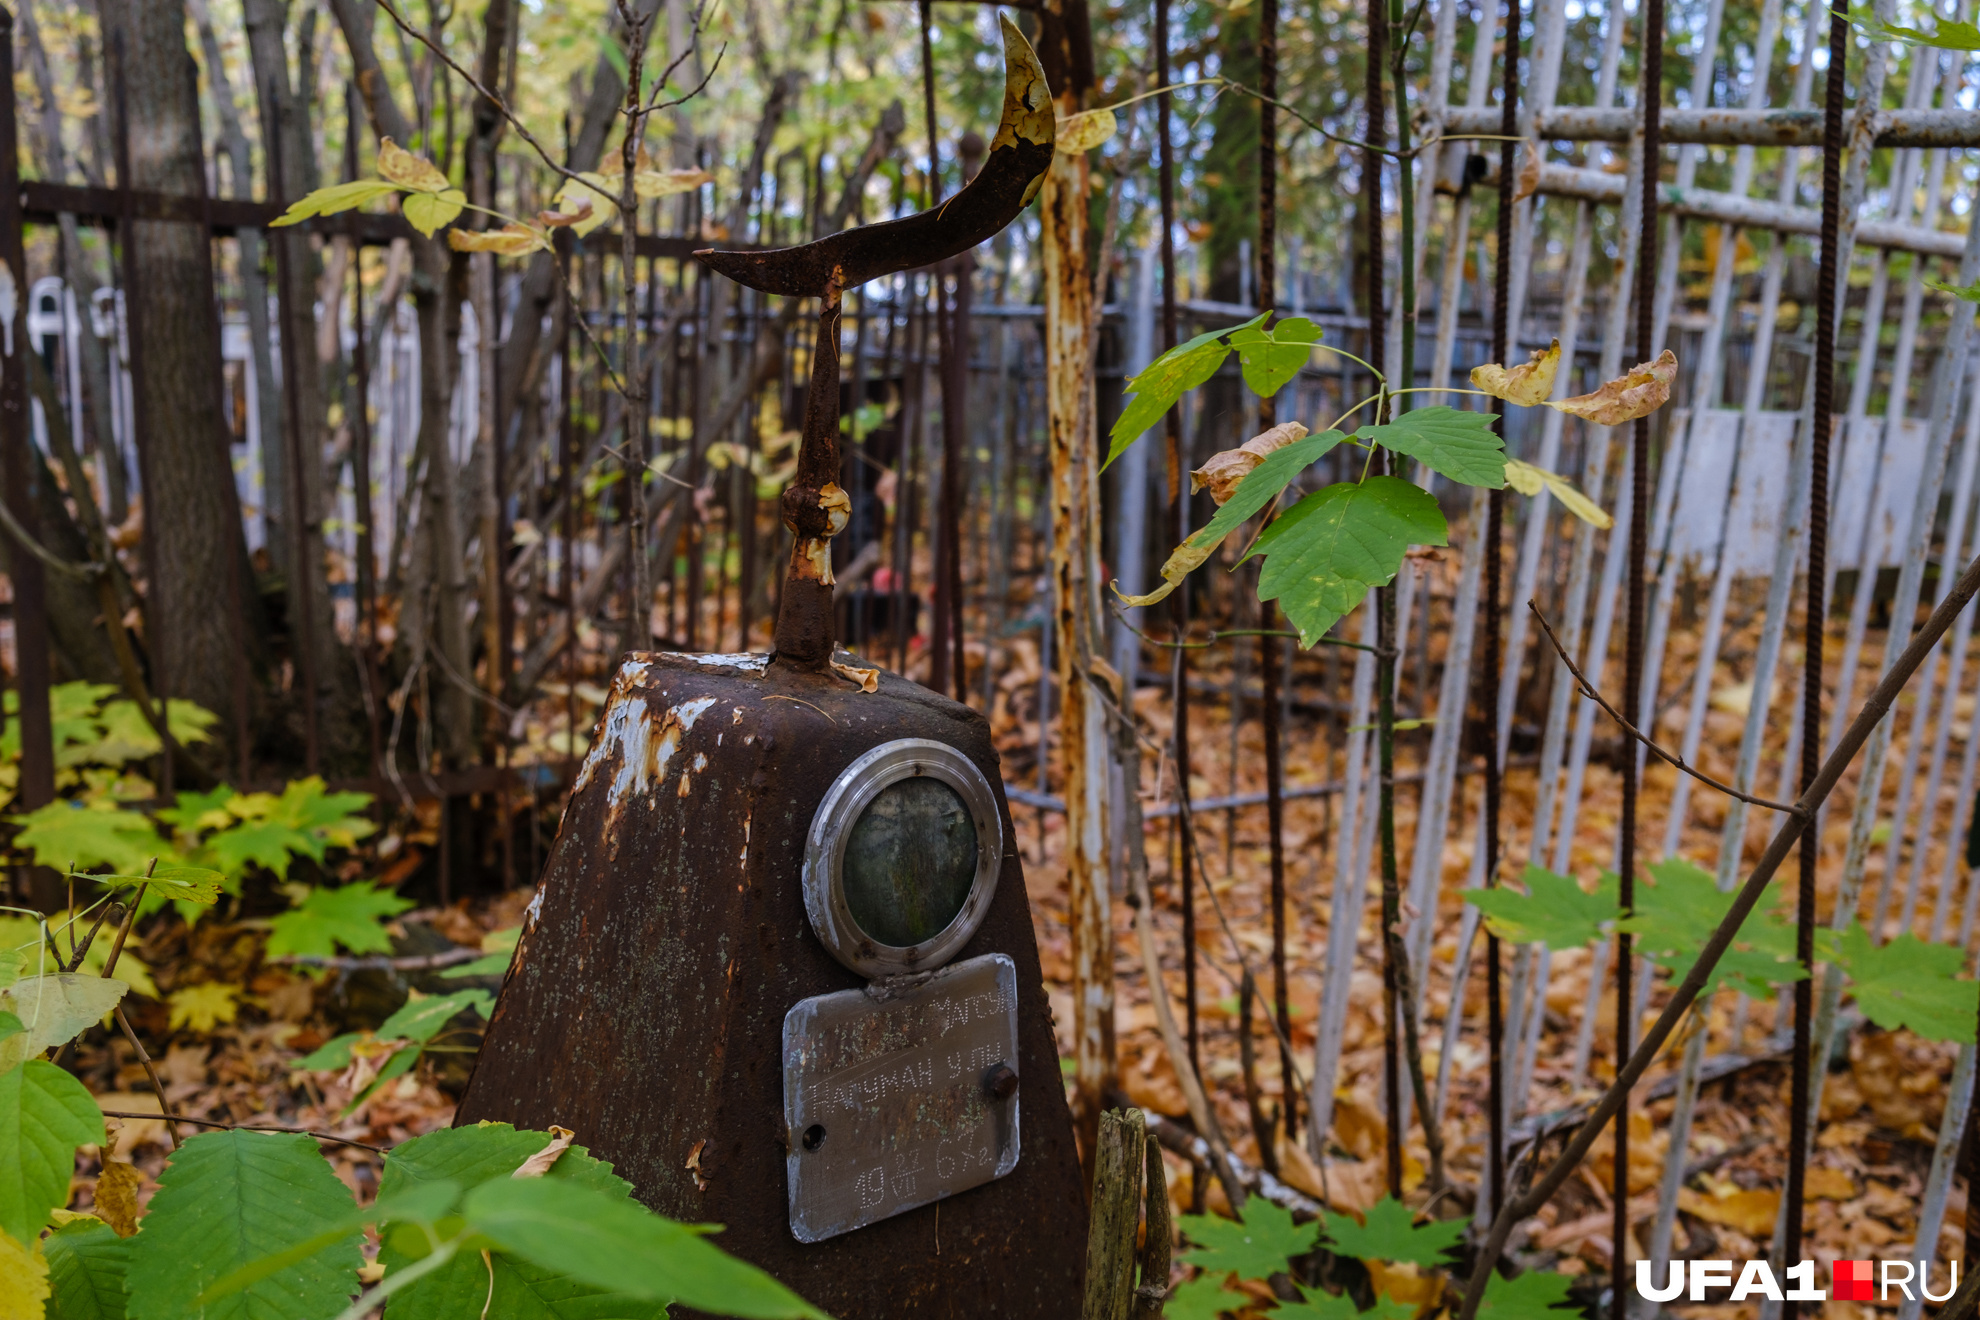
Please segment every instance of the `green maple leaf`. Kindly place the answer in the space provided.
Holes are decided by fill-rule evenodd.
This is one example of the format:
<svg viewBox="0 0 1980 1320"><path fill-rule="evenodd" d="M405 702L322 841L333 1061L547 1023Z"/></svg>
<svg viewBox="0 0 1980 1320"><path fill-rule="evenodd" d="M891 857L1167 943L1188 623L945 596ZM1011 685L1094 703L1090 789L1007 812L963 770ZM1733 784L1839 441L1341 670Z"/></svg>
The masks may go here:
<svg viewBox="0 0 1980 1320"><path fill-rule="evenodd" d="M1529 863L1522 877L1526 894L1502 886L1464 890L1465 900L1479 909L1492 933L1514 944L1542 943L1553 949L1566 949L1591 943L1606 936L1606 928L1618 919L1617 877L1605 872L1593 892L1584 891L1575 880Z"/></svg>
<svg viewBox="0 0 1980 1320"><path fill-rule="evenodd" d="M1495 1271L1488 1280L1478 1314L1482 1320L1568 1320L1574 1313L1568 1297L1571 1281L1567 1276L1533 1269L1514 1278L1503 1277Z"/></svg>
<svg viewBox="0 0 1980 1320"><path fill-rule="evenodd" d="M133 1239L126 1279L134 1315L202 1316L207 1320L312 1320L341 1311L358 1289L355 1272L362 1263L362 1229L352 1221L353 1199L310 1137L300 1134L230 1131L199 1135L185 1142L169 1160L141 1232ZM323 1245L218 1300L202 1296L218 1282L262 1261L320 1241Z"/></svg>
<svg viewBox="0 0 1980 1320"><path fill-rule="evenodd" d="M1404 413L1388 424L1362 428L1355 438L1365 444L1379 444L1395 452L1417 459L1435 471L1459 483L1496 490L1505 486L1505 453L1502 439L1493 428L1493 414L1457 410L1441 404Z"/></svg>
<svg viewBox="0 0 1980 1320"><path fill-rule="evenodd" d="M1300 630L1302 647L1311 647L1374 588L1392 581L1410 545L1447 545L1447 524L1434 498L1409 481L1377 475L1359 483L1338 483L1308 495L1263 532L1247 556L1266 556L1257 591L1261 600L1279 599L1290 621Z"/></svg>
<svg viewBox="0 0 1980 1320"><path fill-rule="evenodd" d="M1182 1231L1193 1245L1177 1258L1219 1275L1235 1272L1242 1279L1264 1279L1287 1270L1290 1257L1305 1255L1313 1250L1322 1227L1318 1221L1296 1226L1289 1211L1261 1198L1252 1198L1246 1205L1242 1222L1213 1216L1184 1215L1178 1220Z"/></svg>
<svg viewBox="0 0 1980 1320"><path fill-rule="evenodd" d="M222 784L205 794L181 791L176 794L175 805L158 809L154 814L156 818L189 835L195 836L228 827L235 822L227 807L238 795L230 785Z"/></svg>
<svg viewBox="0 0 1980 1320"><path fill-rule="evenodd" d="M1393 1300L1386 1294L1377 1294L1373 1305L1366 1311L1358 1310L1351 1298L1300 1285L1294 1282L1303 1300L1296 1302L1282 1302L1269 1314L1276 1320L1413 1320L1417 1307Z"/></svg>
<svg viewBox="0 0 1980 1320"><path fill-rule="evenodd" d="M1939 20L1932 32L1873 19L1857 19L1854 24L1874 39L1944 50L1967 52L1980 50L1980 28L1971 23L1951 20Z"/></svg>
<svg viewBox="0 0 1980 1320"><path fill-rule="evenodd" d="M1637 885L1634 912L1617 926L1637 936L1637 951L1677 979L1685 976L1733 903L1733 893L1719 890L1713 876L1688 861L1674 856L1648 865L1649 882ZM1704 995L1726 985L1755 998L1771 998L1775 985L1802 980L1807 972L1795 961L1794 931L1776 913L1754 909L1707 978Z"/></svg>
<svg viewBox="0 0 1980 1320"><path fill-rule="evenodd" d="M1305 317L1292 317L1277 323L1268 330L1254 323L1228 333L1228 341L1239 354L1243 378L1254 393L1269 398L1295 377L1311 358L1313 347L1322 337L1321 327Z"/></svg>
<svg viewBox="0 0 1980 1320"><path fill-rule="evenodd" d="M67 1205L77 1146L103 1143L105 1132L101 1111L82 1084L65 1071L46 1061L33 1058L0 1074L0 1230L22 1244L35 1242L52 1209Z"/></svg>
<svg viewBox="0 0 1980 1320"><path fill-rule="evenodd" d="M1888 1031L1903 1027L1926 1039L1967 1044L1976 1040L1976 983L1957 978L1964 964L1964 953L1958 946L1928 943L1906 931L1881 947L1874 945L1861 924L1852 924L1842 932L1837 944L1838 960L1851 978L1856 1004L1869 1020Z"/></svg>
<svg viewBox="0 0 1980 1320"><path fill-rule="evenodd" d="M350 847L376 828L371 822L354 814L369 805L371 796L359 792L329 792L319 776L289 782L280 796L262 793L237 795L228 801L225 809L241 821L212 836L206 843L222 869L234 874L253 862L284 878L293 856L306 855L321 863L329 847Z"/></svg>
<svg viewBox="0 0 1980 1320"><path fill-rule="evenodd" d="M98 707L118 690L115 685L77 681L53 686L49 693L52 740L58 769L87 762L90 758L75 749L95 743L101 735ZM8 718L5 742L0 746L9 760L19 755L18 726L14 718ZM11 689L5 697L5 709L10 717L18 712L18 696Z"/></svg>
<svg viewBox="0 0 1980 1320"><path fill-rule="evenodd" d="M48 1320L126 1320L125 1278L131 1241L120 1237L106 1224L88 1217L64 1224L41 1242L49 1268L50 1297L47 1308Z"/></svg>
<svg viewBox="0 0 1980 1320"><path fill-rule="evenodd" d="M150 860L166 854L167 844L145 816L106 805L84 806L62 799L26 814L7 818L9 822L22 827L14 842L18 849L31 853L36 862L63 872L71 868L82 870L106 865L121 873L141 872Z"/></svg>
<svg viewBox="0 0 1980 1320"><path fill-rule="evenodd" d="M1327 1238L1336 1253L1360 1259L1411 1263L1434 1268L1448 1267L1447 1253L1461 1241L1465 1230L1463 1220L1431 1221L1418 1225L1412 1212L1391 1196L1386 1196L1369 1208L1360 1224L1342 1216L1330 1220Z"/></svg>
<svg viewBox="0 0 1980 1320"><path fill-rule="evenodd" d="M1102 470L1163 417L1182 395L1204 383L1217 372L1231 351L1224 339L1260 326L1268 314L1263 314L1240 326L1203 333L1165 352L1123 386L1130 398L1110 431L1110 449Z"/></svg>
<svg viewBox="0 0 1980 1320"><path fill-rule="evenodd" d="M272 958L286 955L333 956L338 945L355 954L390 952L391 941L381 922L414 906L411 901L364 880L339 887L314 887L297 907L272 919L266 954Z"/></svg>
<svg viewBox="0 0 1980 1320"><path fill-rule="evenodd" d="M1219 1316L1245 1308L1251 1304L1250 1297L1226 1288L1227 1274L1206 1272L1173 1288L1161 1312L1167 1320L1216 1320Z"/></svg>
<svg viewBox="0 0 1980 1320"><path fill-rule="evenodd" d="M166 899L208 906L215 904L226 879L220 871L191 866L173 865L155 867L151 874L96 874L87 878L114 888L136 888L142 885Z"/></svg>

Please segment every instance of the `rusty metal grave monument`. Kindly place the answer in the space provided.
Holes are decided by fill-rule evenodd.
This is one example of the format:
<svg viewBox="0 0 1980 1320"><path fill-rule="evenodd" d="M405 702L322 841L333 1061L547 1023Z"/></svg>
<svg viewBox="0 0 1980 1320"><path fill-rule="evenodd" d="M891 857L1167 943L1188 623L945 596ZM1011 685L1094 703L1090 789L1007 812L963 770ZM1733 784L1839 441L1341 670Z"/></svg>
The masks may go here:
<svg viewBox="0 0 1980 1320"><path fill-rule="evenodd" d="M834 651L830 539L848 518L839 476L839 307L846 287L963 253L1006 227L1034 197L1054 154L1055 110L1034 52L1006 18L1006 92L1001 125L978 177L939 208L780 251L697 253L709 268L764 293L822 299L799 464L781 507L795 538L770 656L637 653L622 660L457 1119L572 1128L661 1214L727 1226L718 1241L844 1320L901 1316L1056 1317L1077 1314L1086 1238L1082 1184L1010 817L986 720L966 707Z"/></svg>

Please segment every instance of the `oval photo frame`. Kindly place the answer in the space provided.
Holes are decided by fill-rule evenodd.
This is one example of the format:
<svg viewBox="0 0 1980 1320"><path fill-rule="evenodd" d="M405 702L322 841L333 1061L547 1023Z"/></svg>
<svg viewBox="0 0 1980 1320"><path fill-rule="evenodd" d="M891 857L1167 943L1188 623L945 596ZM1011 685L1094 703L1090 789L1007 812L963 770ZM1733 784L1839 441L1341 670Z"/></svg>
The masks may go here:
<svg viewBox="0 0 1980 1320"><path fill-rule="evenodd" d="M916 738L891 741L865 752L837 776L817 809L808 832L802 878L804 901L811 924L828 951L845 966L871 980L943 967L971 939L988 911L1001 868L1004 840L996 796L991 784L975 763L957 749L933 740ZM852 913L844 888L843 867L848 840L869 806L884 790L903 780L926 776L951 787L973 819L977 844L976 873L959 911L938 934L914 946L884 944L861 928Z"/></svg>

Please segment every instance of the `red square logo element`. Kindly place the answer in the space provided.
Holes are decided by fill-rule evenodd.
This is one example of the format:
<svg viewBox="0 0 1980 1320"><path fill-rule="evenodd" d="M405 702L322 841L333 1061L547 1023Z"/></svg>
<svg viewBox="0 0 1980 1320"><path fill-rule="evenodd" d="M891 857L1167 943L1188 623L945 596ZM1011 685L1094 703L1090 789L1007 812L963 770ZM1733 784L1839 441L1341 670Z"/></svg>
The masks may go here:
<svg viewBox="0 0 1980 1320"><path fill-rule="evenodd" d="M1873 1275L1872 1262L1867 1260L1838 1260L1833 1265L1831 1298L1835 1300L1872 1301Z"/></svg>

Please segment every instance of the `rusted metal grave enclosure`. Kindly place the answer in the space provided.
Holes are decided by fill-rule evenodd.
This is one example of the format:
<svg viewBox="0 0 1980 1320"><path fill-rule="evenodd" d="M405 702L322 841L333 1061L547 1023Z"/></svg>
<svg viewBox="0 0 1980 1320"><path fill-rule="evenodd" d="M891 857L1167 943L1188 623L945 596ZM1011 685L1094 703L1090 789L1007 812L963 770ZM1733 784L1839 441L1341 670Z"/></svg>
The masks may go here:
<svg viewBox="0 0 1980 1320"><path fill-rule="evenodd" d="M793 540L772 655L633 654L622 661L457 1119L573 1127L661 1213L726 1226L722 1244L841 1317L937 1315L1070 1317L1079 1307L1087 1212L998 756L980 713L834 651L830 538L845 526L850 503L838 480L840 306L842 291L882 275L951 258L1002 230L1031 199L1054 151L1055 115L1035 54L1007 20L1004 118L979 175L945 207L776 252L697 254L708 267L760 291L821 299L799 468L782 501Z"/></svg>

